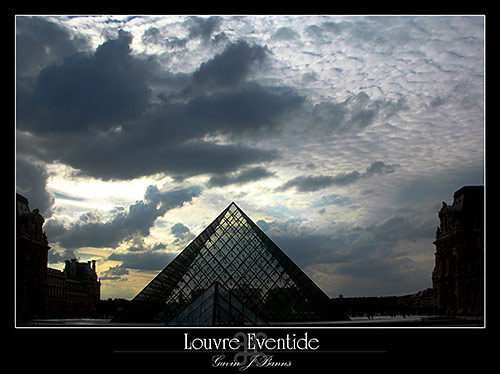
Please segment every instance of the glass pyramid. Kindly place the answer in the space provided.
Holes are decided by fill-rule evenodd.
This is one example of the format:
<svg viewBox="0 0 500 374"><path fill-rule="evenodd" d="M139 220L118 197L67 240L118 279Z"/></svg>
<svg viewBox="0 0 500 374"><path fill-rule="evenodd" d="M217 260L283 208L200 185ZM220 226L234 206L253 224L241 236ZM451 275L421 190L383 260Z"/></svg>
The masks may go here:
<svg viewBox="0 0 500 374"><path fill-rule="evenodd" d="M217 282L267 322L307 321L341 319L333 317L330 309L328 296L233 202L132 300L127 308L114 318L114 322L143 322L164 321L168 323Z"/></svg>
<svg viewBox="0 0 500 374"><path fill-rule="evenodd" d="M261 319L240 300L223 286L216 281L208 289L199 296L187 307L180 313L170 321L168 325L187 326L230 326L253 325L266 325L267 323Z"/></svg>

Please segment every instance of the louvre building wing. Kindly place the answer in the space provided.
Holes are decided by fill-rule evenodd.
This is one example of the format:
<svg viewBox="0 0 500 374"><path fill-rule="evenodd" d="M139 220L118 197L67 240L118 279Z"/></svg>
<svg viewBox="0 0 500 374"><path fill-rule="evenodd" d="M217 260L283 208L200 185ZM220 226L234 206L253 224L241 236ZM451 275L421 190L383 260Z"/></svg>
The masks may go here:
<svg viewBox="0 0 500 374"><path fill-rule="evenodd" d="M311 321L332 319L328 296L279 248L267 236L235 203L231 204L132 300L127 308L114 318L114 322L145 322L162 321L173 324L189 321L182 315L188 315L192 304L214 305L214 298L209 298L207 293L215 292L219 295L231 294L236 305L240 303L244 305L248 314L255 315L244 323L259 324L264 321L272 322ZM207 313L205 319L190 317L193 324L214 325L213 314ZM234 319L223 318L216 323L234 325Z"/></svg>

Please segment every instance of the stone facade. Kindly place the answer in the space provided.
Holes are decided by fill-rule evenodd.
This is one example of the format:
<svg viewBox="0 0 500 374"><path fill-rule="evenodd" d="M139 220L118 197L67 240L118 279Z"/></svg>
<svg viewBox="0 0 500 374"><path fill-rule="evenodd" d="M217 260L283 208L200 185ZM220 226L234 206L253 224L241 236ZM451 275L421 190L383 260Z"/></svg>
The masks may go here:
<svg viewBox="0 0 500 374"><path fill-rule="evenodd" d="M37 209L30 211L28 205L28 200L21 195L16 194L16 315L17 319L26 319L44 317L46 308L45 287L47 276L48 249L50 249L47 238L42 228L44 220Z"/></svg>
<svg viewBox="0 0 500 374"><path fill-rule="evenodd" d="M97 312L100 299L100 281L97 276L95 264L95 260L87 262L79 262L75 259L65 261L67 262L63 271L55 269L47 268L47 280L46 284L47 300L47 317L69 317L90 316Z"/></svg>
<svg viewBox="0 0 500 374"><path fill-rule="evenodd" d="M484 303L484 186L466 186L455 192L453 204L449 206L444 201L439 212L440 225L437 229L434 243L436 247L435 260L435 267L432 275L434 295L438 313L442 315L483 315Z"/></svg>
<svg viewBox="0 0 500 374"><path fill-rule="evenodd" d="M47 237L43 229L44 219L37 209L30 211L28 200L20 194L16 194L16 319L20 321L38 318L59 317L89 316L97 311L100 298L100 281L97 276L95 261L81 263L74 259L66 261L66 268L62 271L47 267L49 246Z"/></svg>

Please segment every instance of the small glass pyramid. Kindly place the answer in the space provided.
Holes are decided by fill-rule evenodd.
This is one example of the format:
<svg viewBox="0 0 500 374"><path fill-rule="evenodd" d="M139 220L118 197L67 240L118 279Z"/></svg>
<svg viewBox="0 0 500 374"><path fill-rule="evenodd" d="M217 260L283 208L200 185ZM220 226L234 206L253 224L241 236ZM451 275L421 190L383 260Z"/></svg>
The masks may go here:
<svg viewBox="0 0 500 374"><path fill-rule="evenodd" d="M148 322L159 321L170 322L199 297L216 284L220 285L219 294L224 293L223 289L228 291L252 311L268 322L310 321L339 319L329 306L329 298L269 237L233 202L196 238L130 302L128 307L113 319L114 322Z"/></svg>
<svg viewBox="0 0 500 374"><path fill-rule="evenodd" d="M169 322L168 325L187 326L227 326L256 325L266 325L267 323L261 319L240 300L223 286L215 281L208 289L199 296L186 308Z"/></svg>

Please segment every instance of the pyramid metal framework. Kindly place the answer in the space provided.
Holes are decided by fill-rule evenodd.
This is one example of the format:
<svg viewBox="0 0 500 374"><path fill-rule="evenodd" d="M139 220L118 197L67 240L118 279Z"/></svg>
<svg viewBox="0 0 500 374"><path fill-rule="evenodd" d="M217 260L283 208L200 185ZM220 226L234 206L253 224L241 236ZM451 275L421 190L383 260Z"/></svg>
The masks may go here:
<svg viewBox="0 0 500 374"><path fill-rule="evenodd" d="M310 321L334 319L329 306L329 298L241 209L233 202L132 300L127 308L114 318L114 322L135 322L172 321L191 303L216 283L222 285L241 301L261 319L268 322Z"/></svg>

